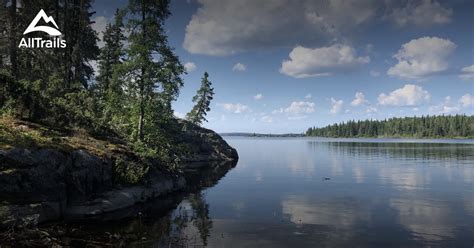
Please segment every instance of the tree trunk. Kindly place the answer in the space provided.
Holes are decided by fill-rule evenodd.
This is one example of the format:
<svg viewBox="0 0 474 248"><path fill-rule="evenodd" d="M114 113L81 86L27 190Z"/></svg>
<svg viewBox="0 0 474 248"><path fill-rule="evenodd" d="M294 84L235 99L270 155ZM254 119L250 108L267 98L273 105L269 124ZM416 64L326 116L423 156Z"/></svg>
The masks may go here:
<svg viewBox="0 0 474 248"><path fill-rule="evenodd" d="M144 65L142 65L141 71L140 90L139 94L140 100L140 104L139 108L140 108L139 112L138 133L138 138L141 142L143 140L144 132L143 128L144 124L144 115L145 101L144 103L145 98L144 93L145 95L145 76L146 78ZM146 33L145 26L145 8L143 3L142 1L142 6L141 10L142 14L142 21L141 26L142 24L142 31L145 38Z"/></svg>
<svg viewBox="0 0 474 248"><path fill-rule="evenodd" d="M138 138L141 142L143 140L144 132L143 134L144 118L144 82L142 77L141 83L140 86L140 91L139 95L140 99L139 108L139 113L138 132ZM143 78L144 69L142 67L142 76Z"/></svg>
<svg viewBox="0 0 474 248"><path fill-rule="evenodd" d="M17 15L16 10L17 2L16 0L12 0L11 2L10 11L10 60L12 68L12 74L16 80L18 74L17 53L17 34L16 29L17 21L16 19Z"/></svg>

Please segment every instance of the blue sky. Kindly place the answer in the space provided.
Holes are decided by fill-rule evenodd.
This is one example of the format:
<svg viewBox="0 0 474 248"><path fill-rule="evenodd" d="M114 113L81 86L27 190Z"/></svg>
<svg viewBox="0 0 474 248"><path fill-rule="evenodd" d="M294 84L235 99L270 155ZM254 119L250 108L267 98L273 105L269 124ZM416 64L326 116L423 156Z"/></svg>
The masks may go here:
<svg viewBox="0 0 474 248"><path fill-rule="evenodd" d="M181 117L192 108L192 97L199 86L202 74L207 71L215 89L215 97L205 126L220 132L301 133L311 126L320 126L353 119L382 119L397 116L403 116L465 113L470 115L474 114L474 37L473 2L457 0L451 1L379 1L371 0L349 1L335 0L315 1L265 0L261 1L245 0L185 0L172 2L171 10L172 16L166 22L170 43L189 72L183 76L185 84L178 99L173 105L176 115ZM96 11L94 29L102 31L117 7L125 7L126 1L107 1L97 1L94 6Z"/></svg>

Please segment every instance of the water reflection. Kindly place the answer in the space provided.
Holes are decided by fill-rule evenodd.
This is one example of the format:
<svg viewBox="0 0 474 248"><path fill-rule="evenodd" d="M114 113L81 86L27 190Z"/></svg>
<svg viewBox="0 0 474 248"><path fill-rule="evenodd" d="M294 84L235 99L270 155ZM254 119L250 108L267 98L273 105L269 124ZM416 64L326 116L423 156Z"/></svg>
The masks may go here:
<svg viewBox="0 0 474 248"><path fill-rule="evenodd" d="M466 162L472 163L474 159L474 153L472 144L454 144L432 143L392 143L376 142L372 143L366 142L333 142L307 141L308 145L314 150L325 149L330 151L335 154L342 155L340 154L356 157L376 158L381 157L397 159L415 159L427 162L434 160L441 160L446 159L451 161Z"/></svg>
<svg viewBox="0 0 474 248"><path fill-rule="evenodd" d="M238 166L230 165L189 169L190 177L186 179L195 186L188 192L152 202L124 213L125 218L116 216L112 218L122 220L82 229L82 237L93 238L95 242L105 242L132 247L329 247L469 247L474 243L474 144L398 143L383 143L331 142L316 139L228 138L228 142L240 152Z"/></svg>
<svg viewBox="0 0 474 248"><path fill-rule="evenodd" d="M213 186L230 170L236 165L232 162L223 162L225 163L196 164L186 170L186 180L190 186L183 192L166 197L162 197L146 203L105 215L88 223L79 223L50 224L42 227L58 239L62 244L80 247L87 246L141 247L187 247L191 245L206 246L213 224L212 220L209 216L209 205L202 190ZM189 234L188 228L194 228L193 232Z"/></svg>

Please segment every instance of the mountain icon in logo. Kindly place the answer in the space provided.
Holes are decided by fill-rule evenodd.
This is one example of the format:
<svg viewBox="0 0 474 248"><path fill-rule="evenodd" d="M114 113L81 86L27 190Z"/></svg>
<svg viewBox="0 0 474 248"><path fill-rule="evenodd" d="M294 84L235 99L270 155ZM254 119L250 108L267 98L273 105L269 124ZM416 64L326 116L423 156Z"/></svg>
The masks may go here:
<svg viewBox="0 0 474 248"><path fill-rule="evenodd" d="M51 16L47 16L47 15L42 8L24 32L23 35L27 34L31 32L40 31L45 32L51 36L60 36L61 34L55 21ZM50 23L50 22L57 28L55 28L48 26L36 26L40 20L41 19L43 19L46 23Z"/></svg>

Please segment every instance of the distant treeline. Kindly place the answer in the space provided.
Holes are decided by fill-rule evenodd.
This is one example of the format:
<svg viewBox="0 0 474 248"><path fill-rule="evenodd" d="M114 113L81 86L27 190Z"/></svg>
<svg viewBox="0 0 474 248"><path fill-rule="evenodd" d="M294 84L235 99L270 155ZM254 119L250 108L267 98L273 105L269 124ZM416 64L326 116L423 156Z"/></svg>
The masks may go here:
<svg viewBox="0 0 474 248"><path fill-rule="evenodd" d="M406 137L427 138L446 137L453 138L457 137L470 138L474 137L474 116L459 115L449 116L427 116L415 117L393 118L382 120L349 121L320 128L312 127L306 131L306 136L335 137Z"/></svg>
<svg viewBox="0 0 474 248"><path fill-rule="evenodd" d="M306 135L302 133L298 134L294 133L280 134L270 134L252 133L241 133L237 132L235 133L220 133L221 136L232 136L251 137L303 137Z"/></svg>

